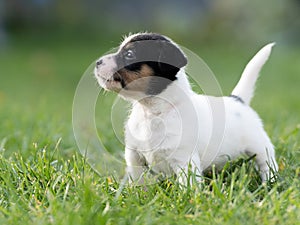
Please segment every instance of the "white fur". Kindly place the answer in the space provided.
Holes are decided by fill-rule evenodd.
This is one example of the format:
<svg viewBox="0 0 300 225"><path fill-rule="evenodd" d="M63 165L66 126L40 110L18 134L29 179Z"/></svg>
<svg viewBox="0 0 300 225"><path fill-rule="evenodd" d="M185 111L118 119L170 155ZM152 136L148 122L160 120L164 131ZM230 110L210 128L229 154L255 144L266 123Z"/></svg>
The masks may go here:
<svg viewBox="0 0 300 225"><path fill-rule="evenodd" d="M167 176L175 174L179 177L180 182L187 183L186 174L190 165L193 172L200 177L203 171L214 164L220 167L227 161L244 154L251 156L255 154L257 165L261 172L262 181L266 181L271 176L270 169L275 173L278 167L275 158L274 148L268 136L264 130L262 122L256 112L248 106L252 97L255 83L261 68L268 58L273 44L269 44L256 54L246 67L241 79L232 93L242 98L245 104L232 97L215 97L196 94L192 91L183 67L177 74L178 80L174 81L161 93L155 97L145 98L141 96L132 100L132 96L130 97L133 107L125 128L126 147L125 154L128 175L132 181L143 182L143 172L147 170L146 165L155 173L161 173ZM120 94L126 98L126 91Z"/></svg>

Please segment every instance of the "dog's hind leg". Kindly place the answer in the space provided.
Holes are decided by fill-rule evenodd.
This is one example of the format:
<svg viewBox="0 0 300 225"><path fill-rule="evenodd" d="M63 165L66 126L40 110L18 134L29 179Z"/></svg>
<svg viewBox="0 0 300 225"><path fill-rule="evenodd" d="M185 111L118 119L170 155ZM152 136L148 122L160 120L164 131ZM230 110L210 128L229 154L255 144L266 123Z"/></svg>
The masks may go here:
<svg viewBox="0 0 300 225"><path fill-rule="evenodd" d="M253 140L250 142L252 143L250 147L246 152L249 156L256 155L256 163L260 172L261 178L263 183L264 183L270 180L270 181L274 181L276 178L276 174L278 170L278 166L275 157L275 153L273 145L270 140L265 131L263 131L260 135L259 139Z"/></svg>

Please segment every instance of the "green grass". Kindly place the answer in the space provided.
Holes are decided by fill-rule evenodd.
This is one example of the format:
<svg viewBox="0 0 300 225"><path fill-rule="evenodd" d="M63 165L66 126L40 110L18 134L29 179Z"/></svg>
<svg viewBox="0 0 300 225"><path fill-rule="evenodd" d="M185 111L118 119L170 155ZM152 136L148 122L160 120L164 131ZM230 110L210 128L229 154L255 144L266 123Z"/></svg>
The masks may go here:
<svg viewBox="0 0 300 225"><path fill-rule="evenodd" d="M35 37L12 38L11 47L0 51L0 122L0 224L222 224L300 224L300 166L299 79L299 49L289 49L278 46L263 72L253 104L265 122L265 126L275 146L280 169L278 181L273 184L261 185L253 164L253 160L246 162L242 160L227 164L222 172L207 174L204 183L186 188L180 187L176 181L171 178L163 183L152 183L144 187L123 185L119 177L100 175L92 170L85 158L78 153L72 130L71 115L73 97L77 83L87 66L96 58L118 43L117 37L114 44L109 43L99 49L94 46L107 40L88 40L50 39L41 40ZM245 63L260 46L250 47L241 50L228 46L209 46L198 51L216 74L227 95L236 82ZM107 148L116 151L120 144L110 132L102 137ZM99 126L109 129L108 121L102 121L98 118ZM109 112L109 104L98 108Z"/></svg>

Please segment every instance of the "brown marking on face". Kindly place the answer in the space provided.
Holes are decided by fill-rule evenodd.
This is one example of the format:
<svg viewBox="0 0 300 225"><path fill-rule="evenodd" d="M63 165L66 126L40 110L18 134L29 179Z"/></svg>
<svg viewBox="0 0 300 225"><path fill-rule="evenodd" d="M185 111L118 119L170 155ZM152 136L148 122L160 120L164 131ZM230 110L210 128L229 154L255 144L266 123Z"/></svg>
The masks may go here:
<svg viewBox="0 0 300 225"><path fill-rule="evenodd" d="M123 79L125 85L125 89L135 91L143 92L145 93L147 91L149 82L154 73L153 72L153 71L148 65L144 64L140 67L142 68L138 71L131 71L127 70L124 68L119 70L118 73L122 78L122 81Z"/></svg>

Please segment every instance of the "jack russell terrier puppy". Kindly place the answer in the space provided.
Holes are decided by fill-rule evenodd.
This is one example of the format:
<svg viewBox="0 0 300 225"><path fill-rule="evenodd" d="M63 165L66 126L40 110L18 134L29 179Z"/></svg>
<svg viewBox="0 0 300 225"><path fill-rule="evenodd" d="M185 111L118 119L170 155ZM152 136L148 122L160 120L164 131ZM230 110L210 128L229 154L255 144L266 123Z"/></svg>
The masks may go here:
<svg viewBox="0 0 300 225"><path fill-rule="evenodd" d="M278 168L275 158L274 148L264 128L261 120L255 111L249 106L260 70L270 55L273 43L267 45L260 50L247 65L239 81L230 96L218 97L197 94L193 92L185 72L185 67L188 63L187 58L178 45L168 38L162 35L153 33L137 33L126 38L119 47L116 53L108 54L97 60L94 72L96 78L101 87L107 90L116 92L121 96L132 103L132 109L125 126L125 157L128 175L131 181L143 183L145 170L154 174L166 176L175 175L182 184L187 184L188 171L193 171L197 180L201 180L202 172L214 165L219 169L228 161L241 155L256 156L256 163L261 175L263 183L275 176Z"/></svg>

